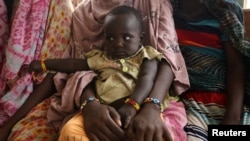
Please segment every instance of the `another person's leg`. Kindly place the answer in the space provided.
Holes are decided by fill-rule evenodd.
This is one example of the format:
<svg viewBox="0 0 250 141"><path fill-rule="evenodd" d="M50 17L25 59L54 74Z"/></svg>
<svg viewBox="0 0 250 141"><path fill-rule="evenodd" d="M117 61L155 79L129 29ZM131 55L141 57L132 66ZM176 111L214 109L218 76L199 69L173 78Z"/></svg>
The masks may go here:
<svg viewBox="0 0 250 141"><path fill-rule="evenodd" d="M186 127L185 125L185 130L187 133L188 137L188 141L206 141L208 137L208 125L215 125L219 124L223 117L225 112L225 101L226 99L225 94L221 93L207 92L201 92L198 91L194 92L189 92L182 95L184 106L185 104L186 108L188 123Z"/></svg>

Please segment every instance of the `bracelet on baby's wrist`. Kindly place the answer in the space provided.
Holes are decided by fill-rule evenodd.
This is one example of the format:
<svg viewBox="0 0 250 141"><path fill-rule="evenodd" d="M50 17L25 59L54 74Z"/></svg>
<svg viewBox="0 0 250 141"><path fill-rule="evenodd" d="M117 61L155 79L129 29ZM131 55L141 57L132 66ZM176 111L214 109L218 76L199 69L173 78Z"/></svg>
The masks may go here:
<svg viewBox="0 0 250 141"><path fill-rule="evenodd" d="M145 99L144 102L145 103L151 103L155 104L159 106L161 112L163 112L163 105L158 99L149 97Z"/></svg>
<svg viewBox="0 0 250 141"><path fill-rule="evenodd" d="M43 60L41 60L41 63L40 61L42 70L44 72L48 71L47 66L46 68L45 61Z"/></svg>
<svg viewBox="0 0 250 141"><path fill-rule="evenodd" d="M136 111L139 111L140 109L140 105L135 101L129 98L128 97L125 101L125 103L129 104L134 107Z"/></svg>
<svg viewBox="0 0 250 141"><path fill-rule="evenodd" d="M100 103L100 100L94 97L91 97L83 101L80 107L80 108L82 111L84 107L90 102L91 102L95 101Z"/></svg>

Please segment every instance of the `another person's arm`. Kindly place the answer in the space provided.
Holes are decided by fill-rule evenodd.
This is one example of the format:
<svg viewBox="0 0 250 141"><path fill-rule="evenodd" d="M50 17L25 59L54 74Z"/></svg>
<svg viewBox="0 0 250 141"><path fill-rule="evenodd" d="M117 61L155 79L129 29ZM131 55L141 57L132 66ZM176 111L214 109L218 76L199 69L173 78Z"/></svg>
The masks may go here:
<svg viewBox="0 0 250 141"><path fill-rule="evenodd" d="M35 87L34 90L25 102L15 114L9 119L7 123L5 123L3 127L0 128L0 134L1 132L0 140L3 141L7 140L8 137L11 131L11 130L17 122L23 118L29 111L39 103L49 97L56 92L53 79L54 74L49 73L45 78L42 83Z"/></svg>
<svg viewBox="0 0 250 141"><path fill-rule="evenodd" d="M43 72L44 67L48 70L60 72L69 73L73 73L77 71L85 70L89 70L89 68L86 59L74 59L68 58L70 59L48 59L43 61L39 60L32 61L29 67L29 71L38 73Z"/></svg>
<svg viewBox="0 0 250 141"><path fill-rule="evenodd" d="M233 45L228 42L224 42L224 47L227 59L226 65L227 63L226 76L226 97L227 95L226 111L223 119L221 123L222 124L240 124L240 121L243 103L243 99L245 91L245 72L243 59L239 52L233 47L230 45Z"/></svg>

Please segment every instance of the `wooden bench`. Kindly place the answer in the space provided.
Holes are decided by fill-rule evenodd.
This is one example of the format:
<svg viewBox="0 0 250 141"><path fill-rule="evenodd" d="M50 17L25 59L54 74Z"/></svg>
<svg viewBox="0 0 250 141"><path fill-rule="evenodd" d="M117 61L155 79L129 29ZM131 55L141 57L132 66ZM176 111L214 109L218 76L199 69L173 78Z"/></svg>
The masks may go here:
<svg viewBox="0 0 250 141"><path fill-rule="evenodd" d="M245 25L246 33L246 37L250 42L250 9L244 9L244 13Z"/></svg>

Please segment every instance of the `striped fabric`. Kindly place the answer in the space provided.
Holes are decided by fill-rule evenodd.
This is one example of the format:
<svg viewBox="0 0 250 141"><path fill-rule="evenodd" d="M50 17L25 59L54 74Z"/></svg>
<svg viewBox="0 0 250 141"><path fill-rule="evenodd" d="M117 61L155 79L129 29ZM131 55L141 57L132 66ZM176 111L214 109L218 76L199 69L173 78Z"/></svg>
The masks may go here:
<svg viewBox="0 0 250 141"><path fill-rule="evenodd" d="M208 128L207 125L214 125L219 124L223 117L225 112L226 95L225 90L225 85L226 59L222 45L222 41L238 42L231 38L233 37L243 41L243 37L239 37L242 30L240 25L242 16L240 10L234 9L235 13L239 14L238 18L235 14L232 21L229 20L226 27L222 26L225 19L233 15L227 14L224 18L215 19L220 14L217 6L217 12L212 13L206 17L196 20L188 20L178 14L174 13L175 24L179 42L187 66L191 87L189 91L182 95L182 99L186 108L188 120L188 125L184 128L188 136L188 141L207 141L207 132ZM241 125L250 124L250 116L249 107L245 106L244 105L241 120ZM243 55L246 55L247 46L237 46L236 48L241 51ZM206 6L215 9L212 4L218 4L217 0L210 0L216 3L210 3L206 0ZM178 0L173 0L174 11L177 12L178 6ZM250 86L247 82L247 92L249 92ZM246 104L250 97L244 99ZM234 28L231 24L235 23L236 27ZM229 8L233 8L233 6L229 4ZM247 74L248 80L250 80L249 74ZM227 0L232 1L234 0Z"/></svg>
<svg viewBox="0 0 250 141"><path fill-rule="evenodd" d="M183 20L175 16L176 29L179 41L183 55L185 59L189 75L190 83L192 84L190 90L200 90L207 91L205 90L220 92L224 91L225 83L225 56L223 52L221 43L221 39L226 40L226 36L219 31L219 22L213 19L196 22L183 22Z"/></svg>

